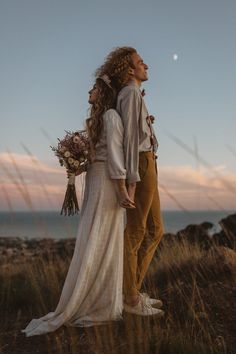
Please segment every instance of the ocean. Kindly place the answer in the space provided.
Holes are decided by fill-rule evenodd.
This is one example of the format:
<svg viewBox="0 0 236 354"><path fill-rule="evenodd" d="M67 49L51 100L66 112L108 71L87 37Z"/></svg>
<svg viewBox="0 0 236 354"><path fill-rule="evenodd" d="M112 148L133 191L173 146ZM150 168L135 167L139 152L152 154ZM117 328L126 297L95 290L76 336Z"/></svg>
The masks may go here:
<svg viewBox="0 0 236 354"><path fill-rule="evenodd" d="M61 216L59 212L47 212L0 212L0 237L42 238L55 238L57 239L75 237L77 236L77 230L79 222L79 215L69 216ZM175 233L190 224L199 224L205 221L213 222L214 226L211 231L212 234L219 231L220 227L218 223L220 220L228 215L235 213L235 211L211 211L191 211L187 212L181 211L162 211L165 229L165 232L170 232Z"/></svg>

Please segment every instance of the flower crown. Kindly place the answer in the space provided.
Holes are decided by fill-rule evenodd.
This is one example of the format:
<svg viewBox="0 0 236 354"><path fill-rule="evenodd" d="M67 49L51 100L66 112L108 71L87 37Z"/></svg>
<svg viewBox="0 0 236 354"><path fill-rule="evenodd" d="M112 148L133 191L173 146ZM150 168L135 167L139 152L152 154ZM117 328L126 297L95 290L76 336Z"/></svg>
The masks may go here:
<svg viewBox="0 0 236 354"><path fill-rule="evenodd" d="M104 75L97 77L100 79L104 81L107 86L113 90L112 86L110 85L111 81L111 80L107 74L102 74Z"/></svg>

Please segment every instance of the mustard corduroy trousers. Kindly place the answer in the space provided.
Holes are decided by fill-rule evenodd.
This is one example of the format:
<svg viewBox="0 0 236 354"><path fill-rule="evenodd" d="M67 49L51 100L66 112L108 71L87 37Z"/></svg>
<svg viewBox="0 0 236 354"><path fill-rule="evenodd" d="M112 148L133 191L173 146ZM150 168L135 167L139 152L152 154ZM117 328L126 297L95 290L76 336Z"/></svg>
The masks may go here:
<svg viewBox="0 0 236 354"><path fill-rule="evenodd" d="M135 195L135 209L127 209L127 223L124 235L124 271L123 292L126 297L135 296L139 293L145 275L152 259L155 251L163 235L164 231L163 219L161 214L158 187L158 177L156 161L153 152L141 152L139 155L139 172L141 181L137 183Z"/></svg>

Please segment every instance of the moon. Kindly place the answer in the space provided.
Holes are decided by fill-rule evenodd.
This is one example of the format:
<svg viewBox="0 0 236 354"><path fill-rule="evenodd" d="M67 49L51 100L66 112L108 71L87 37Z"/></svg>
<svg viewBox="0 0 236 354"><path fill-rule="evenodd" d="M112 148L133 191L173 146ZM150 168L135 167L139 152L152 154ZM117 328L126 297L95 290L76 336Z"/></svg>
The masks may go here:
<svg viewBox="0 0 236 354"><path fill-rule="evenodd" d="M173 54L173 60L176 61L178 60L178 56L175 52L175 54Z"/></svg>

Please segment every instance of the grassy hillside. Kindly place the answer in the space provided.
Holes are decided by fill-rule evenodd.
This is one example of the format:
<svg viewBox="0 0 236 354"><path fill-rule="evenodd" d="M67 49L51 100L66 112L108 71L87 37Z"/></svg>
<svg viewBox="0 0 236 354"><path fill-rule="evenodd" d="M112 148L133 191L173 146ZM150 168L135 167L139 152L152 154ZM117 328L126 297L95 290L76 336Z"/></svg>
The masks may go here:
<svg viewBox="0 0 236 354"><path fill-rule="evenodd" d="M205 251L199 244L176 240L169 242L164 239L153 260L144 284L144 290L153 296L161 298L164 303L165 317L161 320L154 317L144 318L124 313L124 321L112 322L105 325L85 329L63 327L51 334L27 338L20 332L31 319L42 316L56 307L68 268L73 250L74 241L68 240L61 241L61 247L49 240L50 247L46 253L41 244L34 241L34 255L25 252L18 254L8 250L8 254L1 266L0 275L0 311L1 321L0 354L19 354L47 353L68 354L89 353L93 354L110 353L118 354L158 353L163 354L228 353L235 353L236 313L235 305L236 291L235 275L236 269L236 253L234 249L216 246Z"/></svg>

